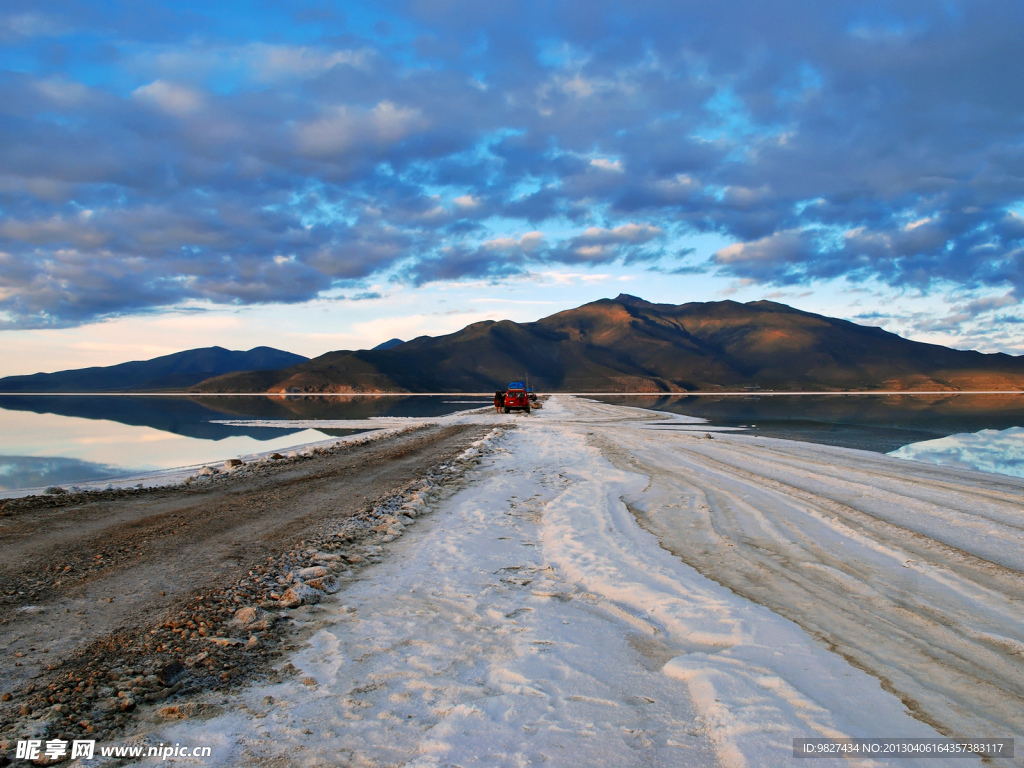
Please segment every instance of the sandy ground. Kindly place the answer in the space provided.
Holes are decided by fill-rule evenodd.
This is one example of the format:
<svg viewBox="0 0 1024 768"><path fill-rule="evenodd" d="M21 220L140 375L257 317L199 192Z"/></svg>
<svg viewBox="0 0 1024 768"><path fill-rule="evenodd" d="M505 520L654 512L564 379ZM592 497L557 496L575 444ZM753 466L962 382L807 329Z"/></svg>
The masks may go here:
<svg viewBox="0 0 1024 768"><path fill-rule="evenodd" d="M6 500L0 510L0 619L3 641L0 668L4 739L46 726L51 734L114 733L131 719L131 711L97 714L89 701L111 674L123 678L160 672L164 666L185 659L180 634L158 651L155 643L142 644L148 633L165 630L164 623L208 620L211 638L216 626L242 605L262 599L258 589L246 600L246 589L224 590L258 573L268 574L267 562L302 545L305 539L337 530L338 522L372 508L375 500L397 492L464 449L488 427L471 425L419 426L378 439L365 437L308 455L242 469L185 487ZM233 659L230 678L259 665L251 659ZM134 694L153 695L167 690L152 679ZM45 716L40 725L40 710L56 705L65 711Z"/></svg>

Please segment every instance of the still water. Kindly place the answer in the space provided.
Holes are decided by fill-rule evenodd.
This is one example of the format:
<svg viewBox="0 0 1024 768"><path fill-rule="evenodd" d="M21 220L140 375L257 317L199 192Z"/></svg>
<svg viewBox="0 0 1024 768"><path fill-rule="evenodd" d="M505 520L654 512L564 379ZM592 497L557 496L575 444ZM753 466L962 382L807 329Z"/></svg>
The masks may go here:
<svg viewBox="0 0 1024 768"><path fill-rule="evenodd" d="M345 420L378 417L429 417L490 405L490 399L468 396L328 397L310 396L169 397L67 396L0 396L0 491L91 483L279 450L357 431L332 429L297 429L217 423L226 420ZM967 466L1024 477L1024 394L1020 395L776 396L604 396L601 401L698 416L715 425L737 427L754 434L883 452L955 466Z"/></svg>
<svg viewBox="0 0 1024 768"><path fill-rule="evenodd" d="M491 404L483 398L441 396L399 397L218 397L0 396L0 492L16 489L75 485L135 476L153 471L204 464L278 450L359 431L340 429L288 429L217 424L224 419L259 419L264 421L306 419L346 420L379 417L430 417Z"/></svg>
<svg viewBox="0 0 1024 768"><path fill-rule="evenodd" d="M1005 395L948 394L938 395L841 395L631 396L601 397L602 401L702 417L715 425L739 428L751 434L881 452L901 458L948 466L1024 477L1024 393Z"/></svg>
<svg viewBox="0 0 1024 768"><path fill-rule="evenodd" d="M752 434L888 453L908 444L959 434L1024 427L1024 393L1007 395L946 394L940 395L773 395L711 396L605 396L594 398L606 402L665 411L704 418L714 425L739 427Z"/></svg>

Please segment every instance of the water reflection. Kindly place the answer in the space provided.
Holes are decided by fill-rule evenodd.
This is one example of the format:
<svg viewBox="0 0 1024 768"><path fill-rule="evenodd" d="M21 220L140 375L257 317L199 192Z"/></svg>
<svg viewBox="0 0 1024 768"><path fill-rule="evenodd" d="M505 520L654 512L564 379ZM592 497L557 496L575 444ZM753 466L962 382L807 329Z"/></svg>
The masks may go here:
<svg viewBox="0 0 1024 768"><path fill-rule="evenodd" d="M1024 396L1018 395L945 394L941 395L839 395L647 396L599 396L601 401L666 411L704 418L715 425L745 427L749 433L888 453L909 444L959 433L971 433L987 429L1003 430L1015 426L1024 426Z"/></svg>
<svg viewBox="0 0 1024 768"><path fill-rule="evenodd" d="M227 458L277 450L359 431L348 429L294 429L213 423L219 419L364 419L377 416L435 416L488 404L471 398L417 397L366 397L244 396L232 397L0 396L0 490L76 483L129 476L150 471L220 461Z"/></svg>
<svg viewBox="0 0 1024 768"><path fill-rule="evenodd" d="M925 441L905 446L891 453L894 457L959 468L972 469L1024 478L1024 428L1014 427L1004 430L984 430L976 433L952 435L938 439Z"/></svg>

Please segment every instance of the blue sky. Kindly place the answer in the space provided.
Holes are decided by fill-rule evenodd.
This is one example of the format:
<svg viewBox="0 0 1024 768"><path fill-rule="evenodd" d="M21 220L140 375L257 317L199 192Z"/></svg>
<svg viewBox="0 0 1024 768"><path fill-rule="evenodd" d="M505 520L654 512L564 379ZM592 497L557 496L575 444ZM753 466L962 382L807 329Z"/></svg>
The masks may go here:
<svg viewBox="0 0 1024 768"><path fill-rule="evenodd" d="M483 318L528 320L622 291L660 302L771 299L955 347L1023 353L1024 135L1024 6L1018 1L616 3L326 2L8 2L0 10L0 350L0 375L114 362L214 344L240 349L264 343L306 354L451 331Z"/></svg>

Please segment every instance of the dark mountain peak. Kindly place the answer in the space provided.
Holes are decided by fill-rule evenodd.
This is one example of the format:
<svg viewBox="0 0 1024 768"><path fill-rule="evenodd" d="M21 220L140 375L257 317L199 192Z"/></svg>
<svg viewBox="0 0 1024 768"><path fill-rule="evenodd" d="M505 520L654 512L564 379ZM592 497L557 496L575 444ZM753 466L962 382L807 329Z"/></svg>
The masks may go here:
<svg viewBox="0 0 1024 768"><path fill-rule="evenodd" d="M371 349L375 351L380 350L387 350L397 346L406 342L398 338L393 338L389 340L381 343Z"/></svg>
<svg viewBox="0 0 1024 768"><path fill-rule="evenodd" d="M442 337L421 337L390 350L335 353L266 377L268 391L337 392L488 392L528 373L537 391L673 392L747 389L780 390L917 390L1024 389L1024 359L959 351L908 340L883 330L808 312L769 300L742 303L731 300L658 305L624 292L614 299L602 299L527 323L481 321ZM196 388L212 392L252 391L251 380L229 375Z"/></svg>
<svg viewBox="0 0 1024 768"><path fill-rule="evenodd" d="M795 311L794 308L788 305L765 299L746 302L743 306L772 310Z"/></svg>
<svg viewBox="0 0 1024 768"><path fill-rule="evenodd" d="M126 362L121 364L23 376L13 376L0 379L0 392L103 392L148 391L183 389L215 376L242 371L259 371L276 370L308 361L306 357L265 346L256 347L247 351L233 351L217 346L212 346L173 353L148 360Z"/></svg>
<svg viewBox="0 0 1024 768"><path fill-rule="evenodd" d="M653 304L639 297L621 292L613 301L624 304L654 306Z"/></svg>

